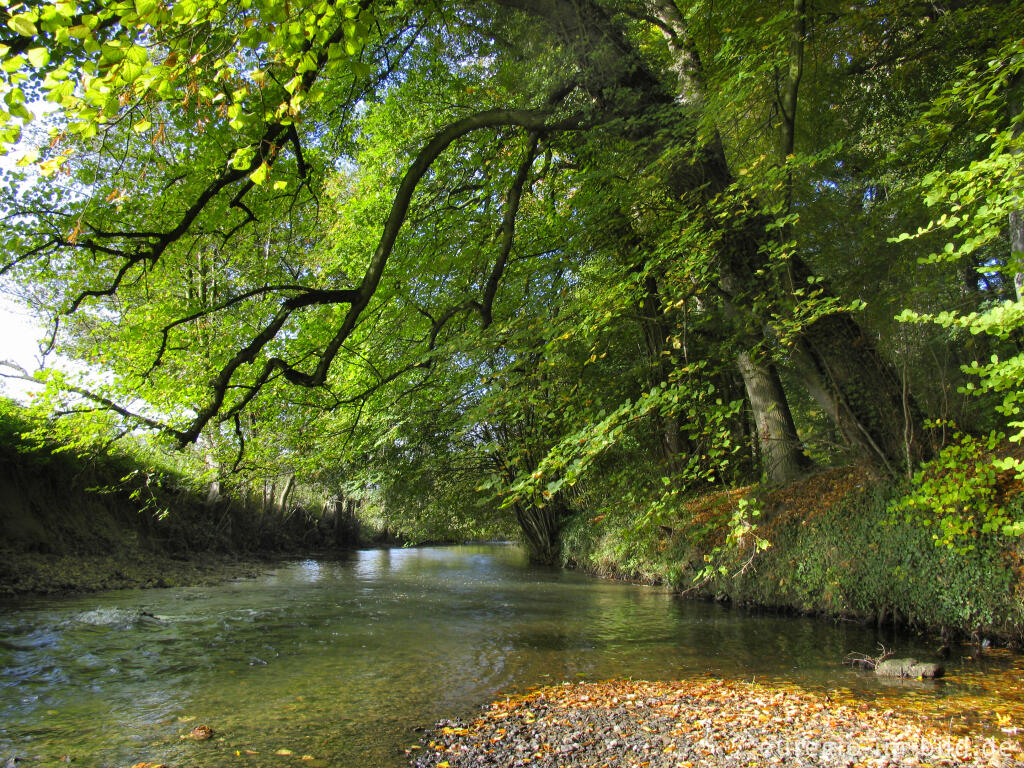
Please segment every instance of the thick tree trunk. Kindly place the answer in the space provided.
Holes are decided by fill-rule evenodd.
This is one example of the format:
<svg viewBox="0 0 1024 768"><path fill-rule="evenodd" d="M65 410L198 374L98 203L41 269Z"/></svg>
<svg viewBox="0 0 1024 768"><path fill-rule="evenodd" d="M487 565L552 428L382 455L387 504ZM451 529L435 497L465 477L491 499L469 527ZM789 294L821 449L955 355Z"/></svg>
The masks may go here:
<svg viewBox="0 0 1024 768"><path fill-rule="evenodd" d="M803 385L836 426L846 441L868 459L895 474L928 456L928 447L923 441L923 415L905 380L879 351L870 333L851 313L843 311L830 313L816 319L804 327L792 346L792 357Z"/></svg>
<svg viewBox="0 0 1024 768"><path fill-rule="evenodd" d="M517 503L515 507L515 514L523 534L531 562L547 565L558 565L561 548L560 534L566 511L563 502L552 499L544 507L528 506Z"/></svg>
<svg viewBox="0 0 1024 768"><path fill-rule="evenodd" d="M920 413L899 376L877 350L867 331L848 313L836 313L809 322L798 341L796 359L803 382L837 425L842 434L868 457L894 471L924 454ZM547 19L555 33L566 42L586 76L583 87L592 91L602 108L630 117L657 113L656 124L663 127L667 110L674 105L681 125L696 124L692 117L704 108L704 71L686 21L673 0L648 0L647 7L665 33L678 78L674 94L666 93L662 81L650 71L617 23L597 4L586 0L501 0L502 4L521 8ZM713 135L699 150L682 153L665 178L670 200L689 200L695 216L703 218L710 231L722 232L716 257L720 289L739 310L757 316L770 334L763 306L764 295L789 300L786 294L805 285L810 271L795 254L791 260L789 285L766 283L775 271L763 247L771 243L773 235L767 228L772 219L751 211L753 201L737 200L731 215L722 210L721 196L734 195L732 174L721 139ZM794 42L801 39L803 3L795 0ZM696 137L691 135L675 141L680 148ZM794 95L798 80L794 76L791 89ZM614 102L605 97L614 91Z"/></svg>
<svg viewBox="0 0 1024 768"><path fill-rule="evenodd" d="M923 440L923 417L904 381L879 352L869 332L848 312L833 312L812 320L801 330L795 342L793 355L802 383L837 426L844 438L866 457L895 474L927 455ZM809 288L828 298L827 288L822 281L811 283L812 271L796 253L791 257L786 281L790 285L765 285L758 275L771 272L762 247L770 238L765 217L737 209L734 220L738 223L722 238L719 248L720 287L733 303L752 314L758 310L750 306L748 297L775 291L780 301L798 288ZM711 142L697 162L680 169L675 184L692 184L694 175L704 178L709 197L728 188L732 180L721 143Z"/></svg>
<svg viewBox="0 0 1024 768"><path fill-rule="evenodd" d="M849 444L895 474L926 456L927 448L923 442L922 416L906 385L880 354L862 326L849 313L834 313L818 319L809 325L794 345L793 359L809 392L835 424L840 433Z"/></svg>
<svg viewBox="0 0 1024 768"><path fill-rule="evenodd" d="M766 480L770 483L778 484L787 482L797 477L810 466L811 462L801 450L800 443L776 367L772 363L763 361L755 362L747 351L742 351L737 356L737 366L743 379L744 385L753 415L762 470Z"/></svg>

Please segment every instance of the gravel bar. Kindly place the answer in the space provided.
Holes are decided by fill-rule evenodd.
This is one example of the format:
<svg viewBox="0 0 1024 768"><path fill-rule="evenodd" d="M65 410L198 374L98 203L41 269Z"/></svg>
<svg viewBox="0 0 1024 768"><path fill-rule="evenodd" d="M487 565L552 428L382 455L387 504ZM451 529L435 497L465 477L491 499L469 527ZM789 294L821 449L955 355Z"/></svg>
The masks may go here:
<svg viewBox="0 0 1024 768"><path fill-rule="evenodd" d="M481 766L575 768L609 768L613 766L647 766L651 768L672 768L762 766L822 766L894 768L898 766L980 766L1006 768L1024 765L1024 754L1015 735L981 736L954 734L912 714L880 709L866 703L835 703L829 696L791 688L701 678L693 681L659 682L617 681L558 685L492 703L473 722L443 721L421 743L407 750L413 768L477 768Z"/></svg>

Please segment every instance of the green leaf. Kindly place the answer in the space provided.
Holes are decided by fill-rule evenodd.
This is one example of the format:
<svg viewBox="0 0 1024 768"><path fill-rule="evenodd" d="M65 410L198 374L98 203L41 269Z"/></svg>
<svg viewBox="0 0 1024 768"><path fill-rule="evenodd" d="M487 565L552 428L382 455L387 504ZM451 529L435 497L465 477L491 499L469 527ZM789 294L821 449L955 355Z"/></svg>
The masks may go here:
<svg viewBox="0 0 1024 768"><path fill-rule="evenodd" d="M249 175L250 180L257 185L263 185L265 182L269 173L269 166L265 161Z"/></svg>
<svg viewBox="0 0 1024 768"><path fill-rule="evenodd" d="M17 166L24 167L36 163L39 157L39 153L38 149L33 149L26 152L24 156L17 161Z"/></svg>
<svg viewBox="0 0 1024 768"><path fill-rule="evenodd" d="M250 146L242 147L236 150L229 163L231 167L237 170L242 170L249 167L256 152L256 147L251 145Z"/></svg>
<svg viewBox="0 0 1024 768"><path fill-rule="evenodd" d="M7 22L7 26L20 35L28 37L35 36L38 32L33 18L28 14L21 14L11 17Z"/></svg>
<svg viewBox="0 0 1024 768"><path fill-rule="evenodd" d="M19 55L5 58L0 66L4 72L9 73L15 72L24 66L25 58Z"/></svg>
<svg viewBox="0 0 1024 768"><path fill-rule="evenodd" d="M31 65L36 68L41 68L50 62L50 54L44 47L36 47L31 49L27 53L27 57Z"/></svg>
<svg viewBox="0 0 1024 768"><path fill-rule="evenodd" d="M158 6L158 0L134 0L135 10L139 17L147 17L157 10Z"/></svg>

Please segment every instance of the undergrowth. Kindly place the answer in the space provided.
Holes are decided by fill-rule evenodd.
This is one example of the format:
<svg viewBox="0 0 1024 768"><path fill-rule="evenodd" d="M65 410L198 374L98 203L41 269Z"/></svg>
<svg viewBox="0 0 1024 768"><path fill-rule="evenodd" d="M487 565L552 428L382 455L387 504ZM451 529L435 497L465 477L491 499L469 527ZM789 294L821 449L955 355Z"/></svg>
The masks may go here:
<svg viewBox="0 0 1024 768"><path fill-rule="evenodd" d="M996 530L976 531L970 548L937 545L934 526L922 524L920 516L894 512L898 501L919 492L920 484L910 487L883 480L861 467L828 470L783 488L765 489L752 486L681 501L650 517L637 508L621 507L575 517L564 530L563 548L565 563L603 574L669 584L679 591L751 605L904 624L913 628L1011 638L1024 636L1024 600L1019 540ZM744 517L737 528L737 511L753 507L762 513L757 518ZM1013 516L1020 514L1021 496L1008 500Z"/></svg>

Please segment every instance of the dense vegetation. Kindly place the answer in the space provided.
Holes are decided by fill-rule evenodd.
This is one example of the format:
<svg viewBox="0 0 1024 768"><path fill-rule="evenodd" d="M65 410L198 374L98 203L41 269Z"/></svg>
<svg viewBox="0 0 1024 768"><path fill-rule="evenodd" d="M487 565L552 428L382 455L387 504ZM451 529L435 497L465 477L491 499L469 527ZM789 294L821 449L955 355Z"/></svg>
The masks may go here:
<svg viewBox="0 0 1024 768"><path fill-rule="evenodd" d="M870 519L920 531L912 547L940 546L960 557L1016 546L1024 516L1008 492L1020 476L1024 251L1020 171L1024 10L1019 2L936 2L513 0L428 3L333 0L28 0L4 5L1 136L9 148L1 268L9 286L51 321L53 348L104 371L89 382L45 372L44 408L61 411L65 434L149 428L187 447L214 484L240 473L340 478L365 512L413 539L521 534L538 560L579 558L586 521L625 520L616 535L637 546L655 528L700 530L688 500L728 487L786 483L836 463L866 462L888 494ZM765 549L751 499L734 503L698 581L712 578L717 549ZM852 506L843 513L854 529L868 518Z"/></svg>

